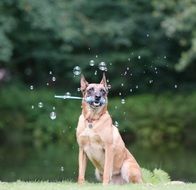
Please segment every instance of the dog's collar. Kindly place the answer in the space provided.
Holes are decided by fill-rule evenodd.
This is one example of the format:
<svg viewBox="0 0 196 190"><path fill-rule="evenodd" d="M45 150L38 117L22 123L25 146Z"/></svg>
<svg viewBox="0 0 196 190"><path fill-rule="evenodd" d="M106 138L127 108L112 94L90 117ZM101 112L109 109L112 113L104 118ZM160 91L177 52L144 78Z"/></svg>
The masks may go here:
<svg viewBox="0 0 196 190"><path fill-rule="evenodd" d="M100 119L100 117L101 117L107 112L102 112L104 113L100 114L99 118L96 119L86 118L86 120L88 124L88 126L90 129L93 128L93 122Z"/></svg>

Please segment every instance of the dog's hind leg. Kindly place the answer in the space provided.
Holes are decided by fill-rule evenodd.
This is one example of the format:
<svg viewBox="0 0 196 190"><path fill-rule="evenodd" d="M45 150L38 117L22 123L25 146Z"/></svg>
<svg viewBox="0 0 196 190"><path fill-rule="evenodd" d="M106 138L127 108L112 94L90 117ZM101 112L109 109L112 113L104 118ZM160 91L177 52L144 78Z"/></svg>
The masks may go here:
<svg viewBox="0 0 196 190"><path fill-rule="evenodd" d="M95 175L97 180L101 182L103 181L103 174L102 176L97 168L95 170Z"/></svg>
<svg viewBox="0 0 196 190"><path fill-rule="evenodd" d="M139 166L135 161L130 158L130 159L125 160L122 166L121 171L121 175L124 180L128 183L130 182L135 183L141 183L143 182L142 177L141 171Z"/></svg>

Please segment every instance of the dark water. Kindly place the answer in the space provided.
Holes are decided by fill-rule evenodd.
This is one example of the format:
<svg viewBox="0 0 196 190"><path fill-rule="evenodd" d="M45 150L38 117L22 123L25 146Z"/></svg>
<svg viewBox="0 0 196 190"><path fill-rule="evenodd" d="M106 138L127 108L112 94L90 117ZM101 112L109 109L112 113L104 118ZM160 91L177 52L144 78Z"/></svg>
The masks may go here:
<svg viewBox="0 0 196 190"><path fill-rule="evenodd" d="M47 146L39 148L28 147L18 146L8 146L0 148L0 180L3 181L28 180L48 180L52 181L67 180L76 181L77 177L78 160L77 156L77 152L78 148L77 145L72 146L68 146L60 144L52 144ZM149 169L160 168L168 172L173 180L183 180L189 182L196 182L196 151L184 149L183 148L170 150L166 149L148 149L136 146L132 146L129 148L138 161L142 167ZM91 164L89 162L86 177L90 181L94 181L94 170Z"/></svg>

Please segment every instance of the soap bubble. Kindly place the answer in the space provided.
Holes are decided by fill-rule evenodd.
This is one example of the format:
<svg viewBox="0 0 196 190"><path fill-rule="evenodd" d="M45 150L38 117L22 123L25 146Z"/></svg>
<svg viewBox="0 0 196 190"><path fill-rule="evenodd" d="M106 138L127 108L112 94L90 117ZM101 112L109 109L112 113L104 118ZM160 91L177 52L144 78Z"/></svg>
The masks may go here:
<svg viewBox="0 0 196 190"><path fill-rule="evenodd" d="M81 74L81 68L79 66L75 66L77 67L74 67L73 72L75 76L76 74L76 76Z"/></svg>
<svg viewBox="0 0 196 190"><path fill-rule="evenodd" d="M39 102L38 105L39 108L42 108L43 107L43 103L41 102Z"/></svg>
<svg viewBox="0 0 196 190"><path fill-rule="evenodd" d="M66 97L70 97L71 95L71 93L70 92L66 92L65 96L66 94Z"/></svg>
<svg viewBox="0 0 196 190"><path fill-rule="evenodd" d="M141 59L141 56L139 54L138 59Z"/></svg>
<svg viewBox="0 0 196 190"><path fill-rule="evenodd" d="M116 121L115 120L114 125L117 127L119 127L119 123Z"/></svg>
<svg viewBox="0 0 196 190"><path fill-rule="evenodd" d="M62 173L64 171L64 167L62 165L60 169L61 171Z"/></svg>
<svg viewBox="0 0 196 190"><path fill-rule="evenodd" d="M179 87L175 84L174 87L175 88Z"/></svg>
<svg viewBox="0 0 196 190"><path fill-rule="evenodd" d="M52 79L53 83L54 82L56 81L56 77L53 76Z"/></svg>
<svg viewBox="0 0 196 190"><path fill-rule="evenodd" d="M30 90L33 90L34 88L34 86L32 84L30 87Z"/></svg>
<svg viewBox="0 0 196 190"><path fill-rule="evenodd" d="M100 62L99 65L99 69L102 71L107 71L107 67L105 62Z"/></svg>
<svg viewBox="0 0 196 190"><path fill-rule="evenodd" d="M121 99L121 103L124 104L125 104L125 99Z"/></svg>
<svg viewBox="0 0 196 190"><path fill-rule="evenodd" d="M31 109L34 109L34 105L33 106L32 104Z"/></svg>
<svg viewBox="0 0 196 190"><path fill-rule="evenodd" d="M150 85L152 82L153 84L153 80L149 80Z"/></svg>
<svg viewBox="0 0 196 190"><path fill-rule="evenodd" d="M95 65L95 61L94 60L90 60L89 64L91 65L89 66L94 66Z"/></svg>
<svg viewBox="0 0 196 190"><path fill-rule="evenodd" d="M52 120L56 119L56 113L54 111L50 113L50 117Z"/></svg>

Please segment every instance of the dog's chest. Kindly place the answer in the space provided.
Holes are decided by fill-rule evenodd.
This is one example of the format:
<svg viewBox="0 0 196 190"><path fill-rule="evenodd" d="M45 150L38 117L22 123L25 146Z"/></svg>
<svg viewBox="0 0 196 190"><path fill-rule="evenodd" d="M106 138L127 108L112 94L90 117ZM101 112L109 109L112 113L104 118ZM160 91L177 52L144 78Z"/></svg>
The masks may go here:
<svg viewBox="0 0 196 190"><path fill-rule="evenodd" d="M104 157L105 159L104 152L105 154L104 148L104 144L98 133L94 130L88 127L86 127L81 133L78 138L78 142L80 146L82 146L89 159L92 161L95 166L96 167L101 170L104 164Z"/></svg>

